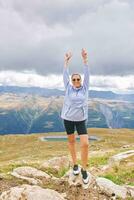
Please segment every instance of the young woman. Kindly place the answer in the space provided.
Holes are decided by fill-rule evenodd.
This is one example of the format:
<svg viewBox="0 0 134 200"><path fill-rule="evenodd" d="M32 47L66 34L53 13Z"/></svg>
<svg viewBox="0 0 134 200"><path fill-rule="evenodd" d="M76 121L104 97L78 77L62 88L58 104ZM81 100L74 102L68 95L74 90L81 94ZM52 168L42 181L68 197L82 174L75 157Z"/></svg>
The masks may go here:
<svg viewBox="0 0 134 200"><path fill-rule="evenodd" d="M63 120L66 132L67 132L68 140L68 146L72 157L73 165L73 171L74 175L78 175L81 171L83 183L84 182L86 185L89 181L89 173L87 172L88 160L88 149L89 145L88 134L86 126L86 124L88 117L88 100L89 78L89 70L87 52L85 49L82 49L81 55L82 55L83 62L84 68L84 78L83 83L82 85L82 80L80 74L76 73L71 74L71 78L72 86L70 83L69 75L68 64L72 56L71 52L65 54L64 62L63 75L63 80L65 88L65 94L64 101L61 113L61 117ZM77 131L77 132L80 137L81 154L82 166L81 170L79 164L78 166L77 159L75 145L76 143L74 131L75 131L75 126Z"/></svg>

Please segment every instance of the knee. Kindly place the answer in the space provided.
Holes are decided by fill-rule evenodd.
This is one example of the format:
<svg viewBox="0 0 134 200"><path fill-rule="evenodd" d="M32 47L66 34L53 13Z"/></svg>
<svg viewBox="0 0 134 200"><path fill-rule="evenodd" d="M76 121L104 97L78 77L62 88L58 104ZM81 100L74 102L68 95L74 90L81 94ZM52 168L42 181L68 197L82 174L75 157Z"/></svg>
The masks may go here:
<svg viewBox="0 0 134 200"><path fill-rule="evenodd" d="M69 139L68 142L69 145L74 145L75 143L75 139Z"/></svg>
<svg viewBox="0 0 134 200"><path fill-rule="evenodd" d="M81 147L84 148L88 148L89 146L89 142L87 141L83 142L82 141Z"/></svg>

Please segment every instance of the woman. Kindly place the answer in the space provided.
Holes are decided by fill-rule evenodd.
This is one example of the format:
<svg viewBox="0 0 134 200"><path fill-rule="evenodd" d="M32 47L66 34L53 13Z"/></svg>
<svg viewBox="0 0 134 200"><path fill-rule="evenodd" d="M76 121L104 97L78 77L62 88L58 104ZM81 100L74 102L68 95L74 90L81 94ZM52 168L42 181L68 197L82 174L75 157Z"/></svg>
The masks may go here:
<svg viewBox="0 0 134 200"><path fill-rule="evenodd" d="M89 148L88 134L86 126L86 121L88 118L88 99L89 77L89 69L88 62L87 53L85 49L82 49L82 53L81 51L84 67L84 76L83 85L82 82L80 74L76 73L75 73L71 75L71 79L72 85L70 84L69 75L68 64L72 56L71 52L65 54L64 62L63 75L63 80L65 88L65 93L64 102L61 113L61 118L63 119L68 138L68 146L72 157L73 165L73 171L74 175L78 175L81 171L83 181L86 185L89 181L89 173L87 172L88 160L88 146ZM75 126L77 131L77 132L80 137L81 153L82 167L80 171L80 167L77 162L76 152L75 145L76 143L74 131L75 131Z"/></svg>

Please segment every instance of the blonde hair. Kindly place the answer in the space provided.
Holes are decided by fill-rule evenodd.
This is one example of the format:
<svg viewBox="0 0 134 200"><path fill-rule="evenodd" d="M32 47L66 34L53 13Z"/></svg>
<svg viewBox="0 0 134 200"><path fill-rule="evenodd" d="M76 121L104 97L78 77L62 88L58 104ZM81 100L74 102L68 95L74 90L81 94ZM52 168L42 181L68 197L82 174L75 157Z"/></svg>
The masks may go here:
<svg viewBox="0 0 134 200"><path fill-rule="evenodd" d="M73 73L71 76L71 80L72 79L74 75L79 75L79 76L81 80L81 75L77 73Z"/></svg>

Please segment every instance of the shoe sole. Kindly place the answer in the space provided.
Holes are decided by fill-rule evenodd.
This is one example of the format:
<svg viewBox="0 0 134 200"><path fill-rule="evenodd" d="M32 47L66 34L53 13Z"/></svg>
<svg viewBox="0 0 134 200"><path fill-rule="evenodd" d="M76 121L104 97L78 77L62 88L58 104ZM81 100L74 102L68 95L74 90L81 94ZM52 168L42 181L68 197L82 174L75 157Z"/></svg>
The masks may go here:
<svg viewBox="0 0 134 200"><path fill-rule="evenodd" d="M88 182L84 182L84 180L82 179L84 184L88 184L89 183L89 179Z"/></svg>

